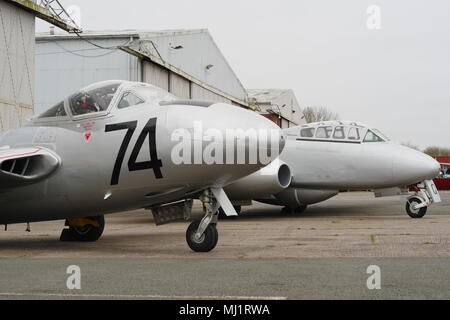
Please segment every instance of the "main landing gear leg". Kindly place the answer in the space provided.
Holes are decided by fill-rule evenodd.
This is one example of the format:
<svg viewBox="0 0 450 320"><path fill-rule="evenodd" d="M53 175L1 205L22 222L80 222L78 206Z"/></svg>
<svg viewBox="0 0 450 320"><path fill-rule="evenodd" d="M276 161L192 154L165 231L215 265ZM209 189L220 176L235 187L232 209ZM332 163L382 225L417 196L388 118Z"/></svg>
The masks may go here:
<svg viewBox="0 0 450 320"><path fill-rule="evenodd" d="M411 218L418 219L422 218L426 215L428 207L432 204L442 202L438 191L433 181L431 180L427 180L412 187L415 193L415 194L407 199L406 208L407 213Z"/></svg>
<svg viewBox="0 0 450 320"><path fill-rule="evenodd" d="M104 216L103 215L99 216L86 218L77 218L67 219L65 225L70 228L63 229L60 237L60 241L67 242L94 242L98 240L101 236L104 230L105 223Z"/></svg>
<svg viewBox="0 0 450 320"><path fill-rule="evenodd" d="M192 222L188 228L186 234L186 239L189 246L194 252L209 252L215 248L218 242L218 234L216 226L218 221L218 215L220 206L210 189L208 189L199 197L203 204L203 210L205 214L204 218L200 221Z"/></svg>

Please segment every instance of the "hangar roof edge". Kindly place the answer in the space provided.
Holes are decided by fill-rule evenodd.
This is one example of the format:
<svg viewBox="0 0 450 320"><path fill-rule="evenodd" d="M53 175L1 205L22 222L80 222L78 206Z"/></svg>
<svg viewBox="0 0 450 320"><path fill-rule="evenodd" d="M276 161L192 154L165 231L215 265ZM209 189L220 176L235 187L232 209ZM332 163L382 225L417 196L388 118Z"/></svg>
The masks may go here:
<svg viewBox="0 0 450 320"><path fill-rule="evenodd" d="M209 33L208 29L179 29L157 30L139 30L132 29L128 30L89 30L83 31L80 35L85 38L89 39L114 38L125 38L134 37L139 38L144 40L149 37L166 36L183 35L203 33ZM57 39L77 39L78 37L76 34L58 33L52 35L50 32L39 32L35 34L36 36L36 41L44 40Z"/></svg>

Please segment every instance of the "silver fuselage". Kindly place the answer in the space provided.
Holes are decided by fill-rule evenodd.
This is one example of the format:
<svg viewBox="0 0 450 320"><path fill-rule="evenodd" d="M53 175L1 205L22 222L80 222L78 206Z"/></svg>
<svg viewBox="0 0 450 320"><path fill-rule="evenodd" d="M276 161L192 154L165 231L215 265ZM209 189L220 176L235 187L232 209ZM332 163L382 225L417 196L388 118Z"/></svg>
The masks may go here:
<svg viewBox="0 0 450 320"><path fill-rule="evenodd" d="M359 190L378 189L394 187L403 187L436 177L439 172L439 164L432 158L420 152L391 142L369 143L355 143L304 141L298 141L294 139L288 139L284 150L279 158L290 166L293 176L291 187L311 189L346 190Z"/></svg>
<svg viewBox="0 0 450 320"><path fill-rule="evenodd" d="M322 202L336 195L341 191L382 190L404 188L428 180L434 179L439 174L440 166L438 162L424 153L391 142L378 131L354 122L331 121L298 126L283 130L286 140L286 145L280 156L280 163L289 166L292 177L289 188L278 188L276 193L272 192L268 185L266 195L262 197L263 192L258 188L257 192L250 186L245 188L248 178L243 179L229 187L231 195L244 195L249 200L256 200L272 204L288 206L292 208ZM273 182L279 182L277 172L272 177ZM235 200L243 201L242 197L235 196Z"/></svg>
<svg viewBox="0 0 450 320"><path fill-rule="evenodd" d="M47 149L59 157L60 163L58 168L50 177L29 185L10 188L0 185L0 224L6 224L60 219L74 217L86 217L152 206L175 201L192 196L209 187L222 187L238 179L246 176L265 166L261 164L226 165L222 164L173 164L171 152L174 146L178 143L171 138L174 131L178 129L193 130L194 122L202 122L205 131L209 128L222 132L228 129L249 127L272 130L276 129L275 124L253 112L222 103L212 104L208 107L183 105L161 105L155 101L119 110L113 101L110 108L105 113L83 117L68 117L64 119L35 119L26 127L5 132L0 135L0 147L7 148L38 147ZM155 123L154 145L147 136L139 149L133 166L131 157L143 129L152 119ZM134 132L128 142L128 148L122 148L126 136L130 131L125 128L118 130L106 129L114 125L131 123L135 125ZM157 169L137 167L148 162L152 151L160 163ZM132 90L133 83L123 85L122 90ZM118 157L122 149L122 160L117 169ZM201 138L200 145L210 145ZM279 149L273 152L274 160Z"/></svg>

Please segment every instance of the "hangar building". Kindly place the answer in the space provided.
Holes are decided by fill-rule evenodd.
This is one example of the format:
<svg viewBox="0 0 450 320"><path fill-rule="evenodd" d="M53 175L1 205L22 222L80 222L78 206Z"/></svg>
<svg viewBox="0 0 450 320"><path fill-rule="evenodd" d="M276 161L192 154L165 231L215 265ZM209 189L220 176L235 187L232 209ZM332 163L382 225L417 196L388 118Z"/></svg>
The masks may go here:
<svg viewBox="0 0 450 320"><path fill-rule="evenodd" d="M303 114L298 101L293 91L289 89L253 89L247 90L248 94L248 100L250 105L257 106L259 112L279 125L283 129L306 123L304 119Z"/></svg>
<svg viewBox="0 0 450 320"><path fill-rule="evenodd" d="M140 31L120 31L82 32L82 38L74 34L37 33L36 38L36 109L39 114L70 94L82 87L98 81L115 79L146 82L167 90L180 98L224 102L248 108L246 91L206 29L194 30Z"/></svg>
<svg viewBox="0 0 450 320"><path fill-rule="evenodd" d="M24 124L34 114L35 90L35 17L38 17L67 31L76 30L61 18L67 18L65 11L61 8L44 1L14 0L1 0L0 5L0 131L16 128Z"/></svg>
<svg viewBox="0 0 450 320"><path fill-rule="evenodd" d="M224 102L259 111L284 128L303 123L301 111L297 100L292 90L246 90L215 43L207 29L190 30L140 31L135 30L83 32L82 38L72 34L39 33L36 37L36 67L37 79L36 108L39 114L68 95L84 86L98 81L116 79L145 82L158 86L183 99L203 100Z"/></svg>

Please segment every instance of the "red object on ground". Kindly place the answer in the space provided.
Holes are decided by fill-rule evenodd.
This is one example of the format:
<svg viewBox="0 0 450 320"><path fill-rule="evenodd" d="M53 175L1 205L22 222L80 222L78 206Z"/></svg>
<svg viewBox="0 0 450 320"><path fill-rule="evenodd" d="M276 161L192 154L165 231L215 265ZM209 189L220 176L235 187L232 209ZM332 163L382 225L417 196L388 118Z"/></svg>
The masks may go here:
<svg viewBox="0 0 450 320"><path fill-rule="evenodd" d="M438 190L450 190L450 179L436 178L438 179L434 179L434 181ZM442 163L446 163L450 164L450 156L445 156L441 157L437 157L435 158L438 162ZM450 174L450 166L443 166L446 167L448 168L447 176L448 175Z"/></svg>
<svg viewBox="0 0 450 320"><path fill-rule="evenodd" d="M450 179L444 179L438 178L434 180L436 186L438 190L450 190Z"/></svg>

